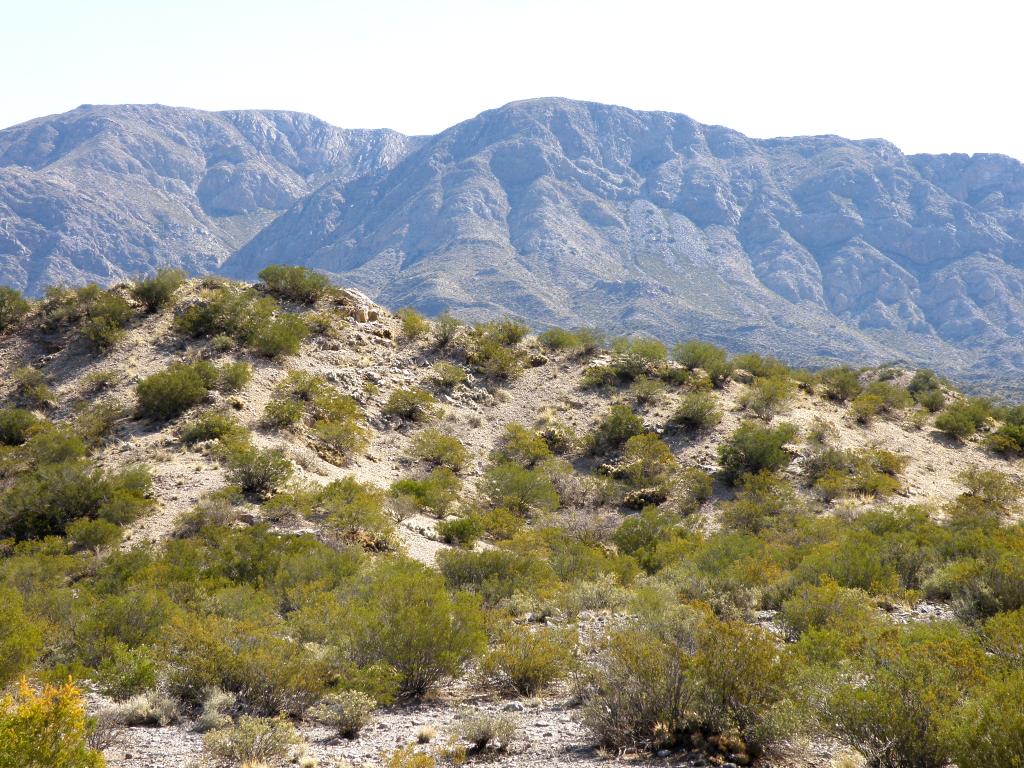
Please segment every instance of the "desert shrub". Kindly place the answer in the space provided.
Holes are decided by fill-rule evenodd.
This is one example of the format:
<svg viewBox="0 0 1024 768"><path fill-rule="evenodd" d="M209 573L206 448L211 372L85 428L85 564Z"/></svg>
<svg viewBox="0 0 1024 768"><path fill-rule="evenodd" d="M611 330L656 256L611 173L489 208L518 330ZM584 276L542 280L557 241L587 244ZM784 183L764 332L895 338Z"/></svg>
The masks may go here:
<svg viewBox="0 0 1024 768"><path fill-rule="evenodd" d="M734 499L721 505L723 524L730 528L755 533L774 527L785 529L791 527L802 507L801 501L790 483L772 471L761 470L755 473L747 473L740 476L738 482L739 490Z"/></svg>
<svg viewBox="0 0 1024 768"><path fill-rule="evenodd" d="M667 492L670 481L678 466L675 457L665 442L654 433L631 436L626 442L621 462L615 471L615 476L621 478L634 488L656 488Z"/></svg>
<svg viewBox="0 0 1024 768"><path fill-rule="evenodd" d="M166 421L176 417L205 399L209 388L202 371L195 364L172 363L168 368L144 378L136 386L140 414L144 417L160 421Z"/></svg>
<svg viewBox="0 0 1024 768"><path fill-rule="evenodd" d="M1004 423L987 439L986 443L988 447L997 453L1008 455L1024 455L1024 424Z"/></svg>
<svg viewBox="0 0 1024 768"><path fill-rule="evenodd" d="M0 443L9 446L15 446L23 444L27 440L33 426L37 423L36 417L29 411L18 408L9 408L0 408Z"/></svg>
<svg viewBox="0 0 1024 768"><path fill-rule="evenodd" d="M873 620L874 613L867 594L861 590L845 588L826 577L818 584L803 584L787 599L783 602L779 616L780 621L792 637L796 638L812 629L831 628L841 631L858 631Z"/></svg>
<svg viewBox="0 0 1024 768"><path fill-rule="evenodd" d="M702 391L695 391L684 396L670 418L668 423L692 430L708 429L717 425L722 420L722 414L717 405L716 399L711 393Z"/></svg>
<svg viewBox="0 0 1024 768"><path fill-rule="evenodd" d="M16 326L29 311L30 305L28 301L24 299L19 291L13 288L5 286L0 286L0 334Z"/></svg>
<svg viewBox="0 0 1024 768"><path fill-rule="evenodd" d="M907 390L883 380L878 380L867 385L862 393L852 400L851 406L856 414L858 401L867 402L867 407L861 409L871 412L869 418L879 413L890 414L909 407L914 403L913 399Z"/></svg>
<svg viewBox="0 0 1024 768"><path fill-rule="evenodd" d="M480 518L474 515L440 521L436 527L437 533L445 543L460 546L472 546L484 532L484 525Z"/></svg>
<svg viewBox="0 0 1024 768"><path fill-rule="evenodd" d="M747 353L734 356L731 361L734 368L740 369L745 371L755 378L789 378L791 374L789 367L784 363L774 357L751 353Z"/></svg>
<svg viewBox="0 0 1024 768"><path fill-rule="evenodd" d="M111 291L101 291L87 306L81 328L82 333L99 351L108 349L124 336L124 329L134 314L132 307L124 298Z"/></svg>
<svg viewBox="0 0 1024 768"><path fill-rule="evenodd" d="M106 520L98 519L79 518L68 524L65 529L65 534L75 551L86 551L98 555L120 543L122 536L122 531L119 526Z"/></svg>
<svg viewBox="0 0 1024 768"><path fill-rule="evenodd" d="M641 375L634 380L629 389L629 394L636 405L641 407L655 403L660 399L664 392L665 388L665 384L660 380Z"/></svg>
<svg viewBox="0 0 1024 768"><path fill-rule="evenodd" d="M540 468L528 469L513 462L504 461L492 465L485 471L482 487L483 491L494 507L501 507L521 516L533 516L543 512L552 512L560 506L560 498L557 490L549 475Z"/></svg>
<svg viewBox="0 0 1024 768"><path fill-rule="evenodd" d="M117 423L128 415L126 409L118 402L112 399L106 399L90 403L81 408L76 415L74 423L74 431L88 446L95 446L112 433Z"/></svg>
<svg viewBox="0 0 1024 768"><path fill-rule="evenodd" d="M863 392L852 400L850 404L850 411L857 423L864 425L870 425L874 420L884 409L884 402L880 396L867 392Z"/></svg>
<svg viewBox="0 0 1024 768"><path fill-rule="evenodd" d="M294 726L284 717L266 718L243 715L236 724L209 732L204 736L203 745L206 752L217 764L230 768L240 765L256 765L279 766L288 762L302 741Z"/></svg>
<svg viewBox="0 0 1024 768"><path fill-rule="evenodd" d="M987 768L991 766L1014 766L1020 764L1024 753L1024 671L1017 669L993 678L975 690L946 724L944 741L949 745L951 756L959 768Z"/></svg>
<svg viewBox="0 0 1024 768"><path fill-rule="evenodd" d="M223 728L231 724L232 720L229 711L234 707L236 700L235 696L216 687L212 687L206 691L200 706L200 711L194 723L194 728L202 734L215 729Z"/></svg>
<svg viewBox="0 0 1024 768"><path fill-rule="evenodd" d="M986 649L997 657L1018 665L1024 661L1024 609L1018 609L1013 611L1001 612L985 621L982 633Z"/></svg>
<svg viewBox="0 0 1024 768"><path fill-rule="evenodd" d="M580 381L580 387L583 389L608 389L617 386L621 383L619 372L615 367L607 365L590 365L584 371Z"/></svg>
<svg viewBox="0 0 1024 768"><path fill-rule="evenodd" d="M712 497L714 480L711 475L697 467L687 467L680 471L677 478L677 492L680 511L685 514L691 514L697 511L703 503Z"/></svg>
<svg viewBox="0 0 1024 768"><path fill-rule="evenodd" d="M959 440L964 440L974 434L987 420L991 414L991 406L989 402L980 398L973 398L969 401L951 403L936 417L935 424L937 429Z"/></svg>
<svg viewBox="0 0 1024 768"><path fill-rule="evenodd" d="M270 321L279 306L270 297L259 297L253 290L241 290L232 286L222 285L205 292L201 300L184 308L176 317L174 323L176 329L181 333L194 338L223 335L243 344L247 344L250 337L258 327Z"/></svg>
<svg viewBox="0 0 1024 768"><path fill-rule="evenodd" d="M968 496L980 502L984 507L1001 515L1009 513L1020 497L1022 488L1019 483L1010 476L996 470L984 470L977 466L970 466L958 475L958 479L966 486Z"/></svg>
<svg viewBox="0 0 1024 768"><path fill-rule="evenodd" d="M271 399L265 407L261 419L261 423L268 427L279 429L294 426L302 419L304 411L303 403L288 399Z"/></svg>
<svg viewBox="0 0 1024 768"><path fill-rule="evenodd" d="M511 715L506 713L492 713L480 711L462 713L456 725L456 734L458 738L469 743L471 752L475 754L491 749L497 752L505 752L509 750L519 725L517 720Z"/></svg>
<svg viewBox="0 0 1024 768"><path fill-rule="evenodd" d="M475 336L467 357L469 363L475 371L485 377L498 382L508 381L517 377L522 370L524 363L524 353L517 347L508 346L490 335Z"/></svg>
<svg viewBox="0 0 1024 768"><path fill-rule="evenodd" d="M939 768L947 763L949 755L944 732L960 701L983 679L985 663L983 651L962 630L948 624L935 623L908 627L875 637L858 660L856 673L842 680L829 691L825 705L825 716L843 736L876 764L904 768Z"/></svg>
<svg viewBox="0 0 1024 768"><path fill-rule="evenodd" d="M33 407L44 408L54 403L54 395L43 373L29 365L14 370L12 377L15 385L15 394L22 402Z"/></svg>
<svg viewBox="0 0 1024 768"><path fill-rule="evenodd" d="M550 452L556 455L564 455L574 450L578 443L578 438L574 429L570 425L548 416L539 422L536 433L547 445Z"/></svg>
<svg viewBox="0 0 1024 768"><path fill-rule="evenodd" d="M614 749L630 748L648 750L674 745L683 733L695 724L693 712L694 698L691 683L691 659L684 649L656 634L638 627L613 632L595 664L584 671L584 707L581 718L583 725L606 747Z"/></svg>
<svg viewBox="0 0 1024 768"><path fill-rule="evenodd" d="M246 443L232 445L227 456L229 482L236 484L246 493L261 497L269 496L280 488L289 478L293 471L292 463L281 449L261 449Z"/></svg>
<svg viewBox="0 0 1024 768"><path fill-rule="evenodd" d="M728 379L732 372L732 365L729 361L725 350L709 343L692 340L676 345L673 350L673 358L682 365L689 370L701 369L706 373L714 386L719 387Z"/></svg>
<svg viewBox="0 0 1024 768"><path fill-rule="evenodd" d="M149 474L142 467L114 474L96 470L80 460L44 465L20 476L0 500L0 534L20 540L63 534L68 524L80 518L101 518L120 524L133 520L143 513L151 503L145 498L150 489Z"/></svg>
<svg viewBox="0 0 1024 768"><path fill-rule="evenodd" d="M795 387L791 379L781 376L774 376L765 378L757 377L740 398L741 405L750 410L759 418L765 421L771 421L785 406L794 394Z"/></svg>
<svg viewBox="0 0 1024 768"><path fill-rule="evenodd" d="M918 369L907 386L907 390L914 400L929 411L934 412L941 410L945 400L941 382L933 371L926 369Z"/></svg>
<svg viewBox="0 0 1024 768"><path fill-rule="evenodd" d="M408 745L394 751L388 758L385 768L436 768L437 763L434 757L428 753L415 751L415 745Z"/></svg>
<svg viewBox="0 0 1024 768"><path fill-rule="evenodd" d="M506 550L493 549L480 552L464 550L447 550L438 555L438 566L450 588L471 590L481 595L487 605L493 606L503 599L512 597L516 593L533 594L541 585L550 584L555 577L550 567L533 554L521 554Z"/></svg>
<svg viewBox="0 0 1024 768"><path fill-rule="evenodd" d="M454 342L463 326L462 322L447 312L443 312L435 318L433 329L433 339L436 346L440 349L446 349Z"/></svg>
<svg viewBox="0 0 1024 768"><path fill-rule="evenodd" d="M340 457L347 457L362 449L366 443L366 432L357 417L353 417L336 420L321 419L314 422L312 429L313 434L327 450Z"/></svg>
<svg viewBox="0 0 1024 768"><path fill-rule="evenodd" d="M412 456L437 466L442 466L456 472L461 471L469 459L469 454L462 442L456 437L435 429L424 429L413 437L411 449Z"/></svg>
<svg viewBox="0 0 1024 768"><path fill-rule="evenodd" d="M223 438L241 438L245 433L245 428L230 414L222 411L210 410L201 413L184 425L181 430L181 439L188 445L193 445L201 442Z"/></svg>
<svg viewBox="0 0 1024 768"><path fill-rule="evenodd" d="M432 380L440 387L446 390L451 390L467 381L468 375L462 367L446 361L440 361L435 363L432 369Z"/></svg>
<svg viewBox="0 0 1024 768"><path fill-rule="evenodd" d="M97 683L103 693L117 701L124 701L155 688L158 681L158 672L157 661L152 651L146 646L129 647L122 643L117 643L108 657L104 659L97 671Z"/></svg>
<svg viewBox="0 0 1024 768"><path fill-rule="evenodd" d="M396 314L401 322L403 335L407 338L413 340L418 339L430 333L430 323L424 316L411 307L406 307L398 310Z"/></svg>
<svg viewBox="0 0 1024 768"><path fill-rule="evenodd" d="M325 485L310 490L294 489L278 494L266 503L265 508L270 514L282 514L289 511L311 518L320 520L346 538L377 550L387 550L394 546L394 524L384 511L385 493L373 485L361 483L351 477L345 477Z"/></svg>
<svg viewBox="0 0 1024 768"><path fill-rule="evenodd" d="M105 764L102 754L89 746L90 727L80 693L71 682L56 687L46 686L40 691L34 690L23 681L17 693L0 699L0 766L8 768L102 768Z"/></svg>
<svg viewBox="0 0 1024 768"><path fill-rule="evenodd" d="M486 640L483 628L483 617L477 600L465 594L449 595L439 574L412 561L400 560L379 565L351 608L349 631L352 653L357 664L364 665L380 662L388 664L399 672L401 693L416 696L424 694L444 679L457 676L465 663L482 652Z"/></svg>
<svg viewBox="0 0 1024 768"><path fill-rule="evenodd" d="M861 393L863 389L857 372L847 366L840 366L820 371L818 375L818 388L827 399L842 403L851 400Z"/></svg>
<svg viewBox="0 0 1024 768"><path fill-rule="evenodd" d="M848 493L857 493L875 496L885 496L896 492L900 489L899 476L905 468L908 461L906 457L878 448L870 448L860 452L825 447L808 455L805 461L807 473L813 484L827 499L833 499Z"/></svg>
<svg viewBox="0 0 1024 768"><path fill-rule="evenodd" d="M574 332L560 328L555 327L544 331L538 335L538 341L549 350L558 352L575 350L579 348L579 340L577 336Z"/></svg>
<svg viewBox="0 0 1024 768"><path fill-rule="evenodd" d="M186 277L185 273L181 270L165 268L157 271L155 275L137 281L132 288L133 297L143 303L148 313L154 313L170 304L174 294L184 281Z"/></svg>
<svg viewBox="0 0 1024 768"><path fill-rule="evenodd" d="M511 462L526 468L531 468L544 461L551 458L552 454L548 444L538 432L516 422L511 422L506 425L497 447L490 457L493 462Z"/></svg>
<svg viewBox="0 0 1024 768"><path fill-rule="evenodd" d="M642 419L633 412L627 405L612 405L587 440L589 451L596 454L609 452L620 449L631 437L645 433Z"/></svg>
<svg viewBox="0 0 1024 768"><path fill-rule="evenodd" d="M236 361L224 365L220 368L216 385L217 390L224 393L232 393L237 392L247 385L251 379L252 375L252 369L250 364L244 361Z"/></svg>
<svg viewBox="0 0 1024 768"><path fill-rule="evenodd" d="M483 658L480 664L481 674L491 683L524 696L532 696L540 692L552 683L567 676L572 669L574 658L573 651L576 641L576 632L574 628L543 627L530 631L520 627L508 626L499 631L494 647Z"/></svg>
<svg viewBox="0 0 1024 768"><path fill-rule="evenodd" d="M796 429L793 425L783 424L773 428L761 426L749 421L740 425L718 449L723 478L734 485L744 474L755 473L766 470L772 472L780 470L787 466L793 458L784 446L795 437Z"/></svg>
<svg viewBox="0 0 1024 768"><path fill-rule="evenodd" d="M325 696L309 713L313 719L333 729L340 737L354 739L362 729L371 723L376 703L374 699L362 691L347 690Z"/></svg>
<svg viewBox="0 0 1024 768"><path fill-rule="evenodd" d="M40 627L24 610L24 602L21 594L15 590L0 587L0 689L4 688L11 682L26 672L38 657L43 647L43 634Z"/></svg>
<svg viewBox="0 0 1024 768"><path fill-rule="evenodd" d="M143 726L155 726L166 727L179 721L179 713L177 703L167 695L155 690L151 690L131 696L114 707L112 712L114 720L121 725L132 727Z"/></svg>
<svg viewBox="0 0 1024 768"><path fill-rule="evenodd" d="M635 338L619 337L612 342L613 366L621 380L633 380L641 376L659 374L663 368L669 354L664 344L655 339L642 337Z"/></svg>
<svg viewBox="0 0 1024 768"><path fill-rule="evenodd" d="M387 402L381 410L384 415L397 417L407 421L420 422L429 421L437 412L436 401L430 393L420 388L411 388L409 389L397 389L392 392Z"/></svg>
<svg viewBox="0 0 1024 768"><path fill-rule="evenodd" d="M261 326L254 331L248 341L249 345L258 353L269 358L278 358L298 354L302 342L308 334L308 328L303 318L297 315L289 314L282 314L272 319L265 325Z"/></svg>
<svg viewBox="0 0 1024 768"><path fill-rule="evenodd" d="M288 265L270 265L259 272L258 276L270 292L290 301L299 303L312 304L328 292L331 286L330 281L326 275L304 267Z"/></svg>
<svg viewBox="0 0 1024 768"><path fill-rule="evenodd" d="M657 545L678 522L674 516L649 505L636 514L626 517L613 534L612 540L621 553L638 557L642 565L646 565L643 555L652 552Z"/></svg>
<svg viewBox="0 0 1024 768"><path fill-rule="evenodd" d="M391 492L394 496L408 499L421 511L439 517L444 517L458 498L462 483L453 471L443 466L437 466L423 478L405 478L392 483Z"/></svg>

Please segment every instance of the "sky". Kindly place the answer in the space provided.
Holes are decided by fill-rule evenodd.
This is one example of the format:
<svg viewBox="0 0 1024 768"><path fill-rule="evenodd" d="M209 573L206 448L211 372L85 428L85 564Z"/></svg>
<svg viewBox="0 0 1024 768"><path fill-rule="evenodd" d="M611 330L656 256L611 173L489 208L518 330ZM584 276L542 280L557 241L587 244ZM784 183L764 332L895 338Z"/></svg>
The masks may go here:
<svg viewBox="0 0 1024 768"><path fill-rule="evenodd" d="M696 2L685 0L381 0L361 2L346 0L176 0L0 0L2 25L0 127L67 110L84 103L161 103L205 109L272 108L309 112L343 128L388 127L410 134L434 133L478 113L521 98L558 96L682 113L702 122L725 125L755 137L831 133L853 138L886 138L907 152L1000 152L1024 160L1024 109L1020 97L1022 5L1008 1L922 2L915 0Z"/></svg>

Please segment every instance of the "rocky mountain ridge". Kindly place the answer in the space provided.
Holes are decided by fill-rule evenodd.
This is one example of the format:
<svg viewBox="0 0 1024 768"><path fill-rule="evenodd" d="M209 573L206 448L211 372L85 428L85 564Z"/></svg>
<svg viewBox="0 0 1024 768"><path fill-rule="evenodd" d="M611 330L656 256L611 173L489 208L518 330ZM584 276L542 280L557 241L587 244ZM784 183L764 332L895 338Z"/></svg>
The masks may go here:
<svg viewBox="0 0 1024 768"><path fill-rule="evenodd" d="M412 139L384 131L345 131L294 113L210 113L142 107L90 108L0 131L0 280L37 292L46 282L97 279L106 282L168 263L250 279L268 263L298 263L321 269L388 306L412 305L431 314L447 308L472 319L512 313L534 325L592 325L619 332L646 332L670 341L693 336L778 354L795 363L815 365L840 358L869 364L898 358L934 367L966 383L1013 378L1024 366L1024 166L1001 155L905 155L888 142L824 136L758 140L680 115L557 99L536 99L485 112L432 137ZM93 136L78 145L66 138L72 125Z"/></svg>

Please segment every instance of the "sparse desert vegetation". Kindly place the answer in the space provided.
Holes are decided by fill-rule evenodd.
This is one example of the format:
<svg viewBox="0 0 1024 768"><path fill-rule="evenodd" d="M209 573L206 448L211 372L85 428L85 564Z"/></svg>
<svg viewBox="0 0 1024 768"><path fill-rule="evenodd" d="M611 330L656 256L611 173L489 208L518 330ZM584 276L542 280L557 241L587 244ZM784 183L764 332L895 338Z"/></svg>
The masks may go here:
<svg viewBox="0 0 1024 768"><path fill-rule="evenodd" d="M549 329L536 338L514 318L473 324L406 311L394 316L304 269L273 266L255 287L164 272L127 286L52 290L39 302L0 292L0 741L16 745L13 764L66 766L229 765L454 765L478 761L513 766L565 763L612 764L623 753L685 765L868 765L897 768L1012 766L1022 752L1020 715L1024 693L1024 548L1021 407L965 395L931 372L886 368L795 371L774 358L736 354L697 340L669 348L652 338L604 339L597 331Z"/></svg>

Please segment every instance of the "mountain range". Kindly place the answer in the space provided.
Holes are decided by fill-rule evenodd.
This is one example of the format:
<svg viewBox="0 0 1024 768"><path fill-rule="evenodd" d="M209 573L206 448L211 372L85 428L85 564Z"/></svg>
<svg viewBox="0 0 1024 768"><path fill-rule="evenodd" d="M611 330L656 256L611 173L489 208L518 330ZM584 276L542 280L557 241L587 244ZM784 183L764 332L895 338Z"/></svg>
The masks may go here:
<svg viewBox="0 0 1024 768"><path fill-rule="evenodd" d="M432 315L444 309L475 319L510 313L535 325L594 325L612 332L644 332L671 341L695 336L812 365L839 358L867 363L899 359L930 366L964 382L1013 382L1024 370L1024 165L1001 154L906 155L886 140L849 140L834 136L755 139L681 115L560 99L536 99L493 109L430 137L407 137L390 130L344 130L304 114L265 111L209 112L159 106L88 106L0 131L0 281L35 294L51 283L110 282L167 265L249 279L269 263L288 262L320 269L390 307L412 305Z"/></svg>

